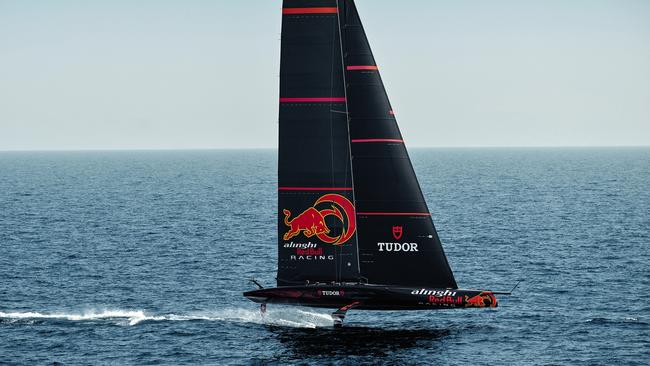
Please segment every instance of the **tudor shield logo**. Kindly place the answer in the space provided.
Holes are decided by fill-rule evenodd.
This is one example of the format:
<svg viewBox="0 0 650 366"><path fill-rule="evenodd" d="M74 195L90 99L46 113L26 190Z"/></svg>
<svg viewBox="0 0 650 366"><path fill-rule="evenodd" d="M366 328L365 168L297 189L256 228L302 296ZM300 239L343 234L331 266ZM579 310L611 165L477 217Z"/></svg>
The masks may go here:
<svg viewBox="0 0 650 366"><path fill-rule="evenodd" d="M395 253L400 252L419 252L418 243L403 243L397 242L393 243L381 242L377 242L378 251L381 252ZM392 234L396 242L397 241L402 238L404 233L403 226L392 226Z"/></svg>
<svg viewBox="0 0 650 366"><path fill-rule="evenodd" d="M403 232L403 227L401 226L393 226L392 229L392 233L395 240L398 240L402 238Z"/></svg>
<svg viewBox="0 0 650 366"><path fill-rule="evenodd" d="M291 210L283 209L284 223L289 229L282 237L286 241L301 234L308 238L315 236L323 242L328 244L341 245L347 242L354 234L356 230L356 219L354 205L346 198L337 194L328 194L319 198L313 205L298 215L292 218ZM341 221L343 229L340 235L336 236L331 236L331 231L326 222L326 218L331 216Z"/></svg>

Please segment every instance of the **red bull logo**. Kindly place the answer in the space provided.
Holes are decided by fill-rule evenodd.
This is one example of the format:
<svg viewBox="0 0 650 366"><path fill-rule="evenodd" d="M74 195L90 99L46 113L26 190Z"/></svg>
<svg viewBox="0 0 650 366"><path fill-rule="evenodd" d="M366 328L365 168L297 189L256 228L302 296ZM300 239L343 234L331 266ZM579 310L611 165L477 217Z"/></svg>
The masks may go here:
<svg viewBox="0 0 650 366"><path fill-rule="evenodd" d="M465 295L465 307L497 307L497 302L496 297L490 292L486 291L474 296L470 298L469 296Z"/></svg>
<svg viewBox="0 0 650 366"><path fill-rule="evenodd" d="M325 243L336 245L342 245L352 237L356 230L356 219L354 205L346 198L337 194L328 194L319 198L314 205L292 219L290 219L292 212L284 208L283 213L285 215L284 224L289 227L289 231L284 234L283 239L286 241L301 234L308 238L316 236L320 240ZM331 216L340 220L343 226L343 230L341 234L337 236L330 236L331 231L326 223L326 218ZM315 207L320 207L329 204L329 208L324 208L320 210Z"/></svg>

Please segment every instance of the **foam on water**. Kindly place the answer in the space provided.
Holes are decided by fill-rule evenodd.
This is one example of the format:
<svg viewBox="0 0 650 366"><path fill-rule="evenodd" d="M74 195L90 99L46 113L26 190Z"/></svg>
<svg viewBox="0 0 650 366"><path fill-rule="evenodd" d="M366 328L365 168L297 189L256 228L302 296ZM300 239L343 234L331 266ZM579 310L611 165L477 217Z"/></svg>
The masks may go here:
<svg viewBox="0 0 650 366"><path fill-rule="evenodd" d="M612 318L598 317L587 320L587 323L598 324L629 324L648 325L648 322L644 321L644 320L637 317L626 317Z"/></svg>
<svg viewBox="0 0 650 366"><path fill-rule="evenodd" d="M135 325L145 320L164 320L164 317L160 316L147 316L143 310L111 310L97 311L93 310L89 311L76 313L45 313L28 311L30 312L0 312L0 318L13 319L51 319L75 321L90 321L110 319L127 319L129 325Z"/></svg>
<svg viewBox="0 0 650 366"><path fill-rule="evenodd" d="M149 314L143 310L92 310L75 313L45 313L32 311L22 312L6 312L0 311L0 319L20 320L49 319L75 321L126 320L128 325L134 326L144 321L221 321L237 323L250 323L302 328L328 327L332 325L331 317L327 314L293 308L278 309L270 310L263 316L257 311L240 308L230 308L221 310L180 314Z"/></svg>

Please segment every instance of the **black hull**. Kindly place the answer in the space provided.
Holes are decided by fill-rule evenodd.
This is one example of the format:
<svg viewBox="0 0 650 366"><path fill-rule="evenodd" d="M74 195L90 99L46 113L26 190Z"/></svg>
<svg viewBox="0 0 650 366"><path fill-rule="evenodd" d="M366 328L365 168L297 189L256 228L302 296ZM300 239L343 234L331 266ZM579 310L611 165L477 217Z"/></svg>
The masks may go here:
<svg viewBox="0 0 650 366"><path fill-rule="evenodd" d="M340 308L354 304L354 309L367 310L414 310L497 307L497 299L491 291L450 289L412 288L394 286L361 284L314 284L314 285L271 288L245 292L244 296L255 302L265 304L282 304L321 308Z"/></svg>

